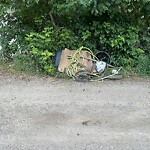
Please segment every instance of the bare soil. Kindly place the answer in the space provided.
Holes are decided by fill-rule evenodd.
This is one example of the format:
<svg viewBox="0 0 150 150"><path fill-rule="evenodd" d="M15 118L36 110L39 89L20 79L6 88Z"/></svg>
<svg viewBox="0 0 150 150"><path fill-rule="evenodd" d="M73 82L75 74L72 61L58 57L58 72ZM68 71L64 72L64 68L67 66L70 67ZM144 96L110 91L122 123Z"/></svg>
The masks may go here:
<svg viewBox="0 0 150 150"><path fill-rule="evenodd" d="M68 80L45 77L34 77L24 76L8 75L0 72L0 150L149 150L150 148L150 80L138 79L130 79L115 81L94 82L84 83L76 82L72 80Z"/></svg>

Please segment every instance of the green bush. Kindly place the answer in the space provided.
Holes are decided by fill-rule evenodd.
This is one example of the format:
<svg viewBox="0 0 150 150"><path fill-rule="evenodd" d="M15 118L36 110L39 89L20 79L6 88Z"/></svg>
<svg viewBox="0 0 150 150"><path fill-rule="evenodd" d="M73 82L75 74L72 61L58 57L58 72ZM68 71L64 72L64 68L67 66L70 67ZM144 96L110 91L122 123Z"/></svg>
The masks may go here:
<svg viewBox="0 0 150 150"><path fill-rule="evenodd" d="M81 45L91 48L95 53L96 49L101 50L105 49L111 54L114 65L121 66L130 70L133 68L140 67L140 63L139 59L148 61L149 56L150 31L147 30L150 24L150 0L84 0L58 0L54 1L32 0L25 0L21 1L17 0L3 0L0 4L0 44L3 48L0 51L0 59L10 61L15 61L16 64L25 63L24 60L29 60L29 66L32 64L38 70L44 71L51 74L54 74L55 70L53 66L51 56L52 58L58 48L62 49L66 47L73 49L78 49ZM46 26L50 27L50 26L66 27L64 28L57 28L55 31L51 28L42 29ZM145 53L144 57L140 58L143 54L143 49ZM24 39L26 35L26 41Z"/></svg>
<svg viewBox="0 0 150 150"><path fill-rule="evenodd" d="M17 55L16 53L13 57L13 65L14 63L13 67L16 71L23 72L31 74L35 74L39 73L37 69L36 71L36 68L34 62L33 62L31 57L28 56L30 55L26 55L17 53Z"/></svg>
<svg viewBox="0 0 150 150"><path fill-rule="evenodd" d="M144 32L142 32L139 34L140 38L140 47L142 47L144 49L145 53L149 55L150 51L150 27Z"/></svg>
<svg viewBox="0 0 150 150"><path fill-rule="evenodd" d="M49 74L53 75L55 74L55 70L52 57L54 56L56 52L59 48L63 49L66 47L72 49L76 49L78 48L82 45L86 46L92 49L93 52L96 52L96 49L101 50L101 48L105 48L111 55L112 61L114 65L118 66L122 66L128 70L132 70L138 65L140 57L145 52L139 47L137 47L138 42L139 44L139 39L138 28L134 27L129 24L123 25L121 25L114 23L105 22L100 24L99 22L94 21L91 25L87 26L82 26L76 27L76 29L75 33L71 32L71 31L64 28L58 28L54 31L52 27L43 28L45 29L43 31L39 33L35 32L32 32L26 36L26 41L28 41L29 47L29 56L32 58L34 66L35 66L36 70L43 71Z"/></svg>
<svg viewBox="0 0 150 150"><path fill-rule="evenodd" d="M146 76L150 76L150 28L145 31L147 32L142 32L139 34L140 38L140 46L143 50L144 49L145 54L144 55L140 55L140 56L137 63L136 72L139 74L137 75Z"/></svg>
<svg viewBox="0 0 150 150"><path fill-rule="evenodd" d="M43 71L48 74L53 75L55 74L55 70L53 62L53 58L55 54L58 49L63 49L66 47L71 49L75 49L78 47L79 43L75 37L72 32L64 28L58 28L54 30L53 29L52 27L47 27L40 33L32 32L29 34L27 34L26 41L28 41L29 56L31 57L34 63L36 68L40 71Z"/></svg>
<svg viewBox="0 0 150 150"><path fill-rule="evenodd" d="M150 76L150 56L147 55L143 55L139 57L138 66L137 64L136 70L137 74L141 76Z"/></svg>
<svg viewBox="0 0 150 150"><path fill-rule="evenodd" d="M96 48L100 50L103 48L108 51L111 55L113 63L118 66L122 66L129 70L133 67L135 67L139 58L140 55L144 53L144 52L141 48L137 47L137 45L139 42L138 28L134 27L129 24L124 25L120 25L115 23L106 22L102 23L94 21L90 27L86 29L85 29L81 32L82 36L81 35L83 42L88 43L88 45L96 49ZM94 46L91 44L95 44Z"/></svg>

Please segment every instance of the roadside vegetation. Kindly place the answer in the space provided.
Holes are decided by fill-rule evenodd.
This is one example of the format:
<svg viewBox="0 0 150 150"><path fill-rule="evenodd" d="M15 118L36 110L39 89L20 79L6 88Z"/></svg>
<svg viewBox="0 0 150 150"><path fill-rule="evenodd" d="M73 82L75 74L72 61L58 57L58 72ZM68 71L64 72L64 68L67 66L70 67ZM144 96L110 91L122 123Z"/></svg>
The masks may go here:
<svg viewBox="0 0 150 150"><path fill-rule="evenodd" d="M0 0L0 44L2 47L0 51L0 61L12 63L15 69L22 71L41 72L53 76L57 75L53 62L53 58L55 55L57 50L66 48L73 49L77 49L82 46L90 48L94 53L99 50L107 51L111 56L113 64L114 65L123 67L130 72L143 76L150 76L150 0L10 0Z"/></svg>

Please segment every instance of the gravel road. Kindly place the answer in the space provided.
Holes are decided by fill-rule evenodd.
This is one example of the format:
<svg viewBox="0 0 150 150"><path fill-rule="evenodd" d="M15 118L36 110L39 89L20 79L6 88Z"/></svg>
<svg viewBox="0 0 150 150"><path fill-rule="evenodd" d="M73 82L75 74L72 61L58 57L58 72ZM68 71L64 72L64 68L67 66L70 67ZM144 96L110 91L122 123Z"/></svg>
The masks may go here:
<svg viewBox="0 0 150 150"><path fill-rule="evenodd" d="M131 79L116 81L110 81L86 83L82 83L69 80L50 78L27 77L5 76L1 74L0 77L0 150L150 150L150 80L131 80Z"/></svg>

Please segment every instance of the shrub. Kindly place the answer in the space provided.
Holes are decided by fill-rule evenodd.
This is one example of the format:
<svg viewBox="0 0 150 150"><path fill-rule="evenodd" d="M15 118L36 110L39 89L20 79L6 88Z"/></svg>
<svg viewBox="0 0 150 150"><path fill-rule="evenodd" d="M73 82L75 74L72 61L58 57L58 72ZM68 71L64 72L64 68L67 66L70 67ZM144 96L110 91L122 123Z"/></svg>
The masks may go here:
<svg viewBox="0 0 150 150"><path fill-rule="evenodd" d="M150 76L150 28L149 28L145 31L147 32L142 32L138 35L140 35L140 45L139 45L143 50L144 48L145 53L146 54L142 55L139 57L136 69L136 71L139 75L144 76Z"/></svg>
<svg viewBox="0 0 150 150"><path fill-rule="evenodd" d="M150 76L150 56L146 55L143 55L139 57L139 59L138 64L136 68L136 73L137 71L138 75L145 76Z"/></svg>
<svg viewBox="0 0 150 150"><path fill-rule="evenodd" d="M134 27L129 24L124 25L120 25L115 23L105 22L101 24L98 22L94 21L91 26L91 27L84 31L82 31L82 39L88 43L95 43L94 47L100 50L102 48L108 51L111 55L113 63L118 66L122 66L128 69L129 70L133 67L135 67L139 58L140 55L144 53L144 52L141 48L137 47L137 43L139 43L138 28Z"/></svg>
<svg viewBox="0 0 150 150"><path fill-rule="evenodd" d="M33 61L35 65L35 66L39 71L43 71L51 75L54 75L55 73L55 69L53 63L53 58L55 54L58 49L63 49L66 47L70 48L71 49L75 49L77 48L79 43L75 37L72 32L64 28L58 28L55 30L54 31L52 27L47 27L40 33L32 32L29 34L27 34L26 41L28 41L29 45L29 54Z"/></svg>

